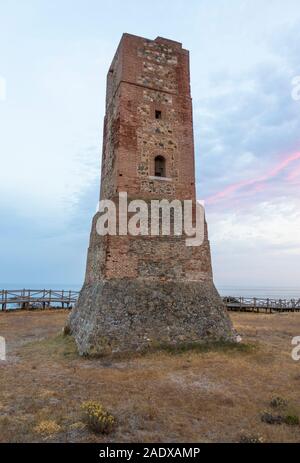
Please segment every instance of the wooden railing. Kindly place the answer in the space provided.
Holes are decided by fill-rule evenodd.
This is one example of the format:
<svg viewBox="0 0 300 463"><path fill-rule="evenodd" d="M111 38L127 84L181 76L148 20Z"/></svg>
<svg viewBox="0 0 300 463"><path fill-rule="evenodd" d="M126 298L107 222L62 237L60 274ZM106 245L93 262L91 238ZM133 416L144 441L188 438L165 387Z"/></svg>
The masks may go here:
<svg viewBox="0 0 300 463"><path fill-rule="evenodd" d="M300 311L300 299L284 299L262 298L251 298L239 297L227 296L222 298L227 306L228 310L235 311L259 312L264 311L267 313L278 312L291 312Z"/></svg>
<svg viewBox="0 0 300 463"><path fill-rule="evenodd" d="M71 308L76 302L78 298L79 292L70 290L57 290L45 289L41 290L23 289L21 290L0 290L0 310L4 311L12 309L34 309L57 308ZM300 299L284 299L262 298L251 298L228 296L222 298L229 311L258 312L264 312L268 313L277 312L291 312L300 311Z"/></svg>
<svg viewBox="0 0 300 463"><path fill-rule="evenodd" d="M20 290L0 290L0 308L3 312L9 309L36 309L40 308L42 309L54 307L70 308L77 300L79 292L70 290L49 290L45 289L41 290L24 289Z"/></svg>

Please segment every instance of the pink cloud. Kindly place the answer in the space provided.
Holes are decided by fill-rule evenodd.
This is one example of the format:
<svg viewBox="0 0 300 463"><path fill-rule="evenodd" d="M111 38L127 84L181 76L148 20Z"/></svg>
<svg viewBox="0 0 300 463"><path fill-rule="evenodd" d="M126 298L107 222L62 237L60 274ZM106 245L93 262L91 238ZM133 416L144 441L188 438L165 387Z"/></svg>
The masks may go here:
<svg viewBox="0 0 300 463"><path fill-rule="evenodd" d="M292 170L293 171L289 173L288 178L289 181L293 181L295 179L300 176L300 167L299 165L296 169Z"/></svg>
<svg viewBox="0 0 300 463"><path fill-rule="evenodd" d="M293 162L299 160L300 160L300 152L289 155L280 161L265 174L257 178L253 179L246 180L230 185L223 190L211 196L206 199L206 203L211 204L215 203L230 196L238 190L242 189L246 187L253 187L252 191L256 192L265 190L267 187L266 182L276 176ZM300 169L297 169L288 175L288 180L293 180L296 176L300 175Z"/></svg>

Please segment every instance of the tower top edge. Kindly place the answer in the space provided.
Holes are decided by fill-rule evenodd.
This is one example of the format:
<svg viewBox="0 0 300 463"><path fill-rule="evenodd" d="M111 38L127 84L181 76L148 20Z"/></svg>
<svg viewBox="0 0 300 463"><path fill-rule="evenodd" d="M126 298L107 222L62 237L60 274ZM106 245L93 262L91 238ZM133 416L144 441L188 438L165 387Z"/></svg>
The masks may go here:
<svg viewBox="0 0 300 463"><path fill-rule="evenodd" d="M168 45L168 44L174 46L179 50L187 51L182 47L182 43L171 39L160 36L158 36L154 39L150 39L145 37L125 32L124 32L121 37L120 44L126 37L131 38L136 40L140 40L148 42L153 42L160 43Z"/></svg>

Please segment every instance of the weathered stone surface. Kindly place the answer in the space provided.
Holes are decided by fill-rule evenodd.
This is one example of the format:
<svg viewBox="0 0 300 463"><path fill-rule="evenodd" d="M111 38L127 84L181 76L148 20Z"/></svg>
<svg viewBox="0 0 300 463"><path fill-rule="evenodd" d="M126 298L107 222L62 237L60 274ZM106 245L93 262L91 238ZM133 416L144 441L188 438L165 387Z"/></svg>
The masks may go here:
<svg viewBox="0 0 300 463"><path fill-rule="evenodd" d="M193 342L200 342L204 340L233 340L231 322L227 316L221 300L212 282L173 281L161 282L138 279L104 280L92 285L85 285L82 289L78 303L72 314L70 322L71 331L76 333L76 341L80 354L108 354L123 351L138 351L153 346L166 343Z"/></svg>
<svg viewBox="0 0 300 463"><path fill-rule="evenodd" d="M187 341L201 342L208 339L234 339L231 322L213 283L210 249L206 224L204 242L198 247L186 247L185 236L99 236L96 231L96 224L99 214L95 214L93 221L87 260L86 278L78 302L70 316L69 326L81 353L100 353L143 349L150 344L165 342L177 343ZM189 200L196 201L192 111L192 102L190 93L189 54L180 43L159 37L154 41L124 33L110 68L107 79L106 113L104 123L103 149L100 199L112 199L117 205L118 192L127 192L129 200L142 199L149 203L152 199ZM155 175L155 160L157 156L164 158L165 170L163 178Z"/></svg>

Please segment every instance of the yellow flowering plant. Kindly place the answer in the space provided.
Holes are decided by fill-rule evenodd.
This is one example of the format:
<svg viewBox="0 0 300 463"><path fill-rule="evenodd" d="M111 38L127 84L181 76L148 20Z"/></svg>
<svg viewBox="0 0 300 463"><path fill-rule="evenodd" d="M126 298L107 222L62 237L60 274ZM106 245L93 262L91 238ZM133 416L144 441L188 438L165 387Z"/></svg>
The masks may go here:
<svg viewBox="0 0 300 463"><path fill-rule="evenodd" d="M109 434L113 429L115 427L116 421L115 417L108 412L103 406L103 405L95 401L87 401L82 404L81 407L84 415L84 419L89 429L96 433Z"/></svg>

